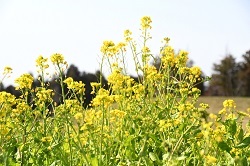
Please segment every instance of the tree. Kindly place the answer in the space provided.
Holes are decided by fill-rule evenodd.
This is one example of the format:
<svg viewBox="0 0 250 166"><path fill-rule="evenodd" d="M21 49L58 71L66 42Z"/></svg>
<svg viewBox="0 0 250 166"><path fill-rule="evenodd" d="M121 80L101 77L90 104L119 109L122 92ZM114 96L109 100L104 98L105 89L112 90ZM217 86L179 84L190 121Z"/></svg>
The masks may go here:
<svg viewBox="0 0 250 166"><path fill-rule="evenodd" d="M222 59L219 64L215 64L213 65L213 69L215 72L212 76L211 83L210 81L210 86L213 86L215 90L214 91L212 95L216 95L233 96L239 95L241 85L240 87L240 85L238 81L238 69L239 69L238 65L235 60L235 58L231 55L229 55Z"/></svg>
<svg viewBox="0 0 250 166"><path fill-rule="evenodd" d="M239 82L242 86L241 91L242 96L250 96L250 50L248 51L242 56L243 58L243 62L239 63Z"/></svg>

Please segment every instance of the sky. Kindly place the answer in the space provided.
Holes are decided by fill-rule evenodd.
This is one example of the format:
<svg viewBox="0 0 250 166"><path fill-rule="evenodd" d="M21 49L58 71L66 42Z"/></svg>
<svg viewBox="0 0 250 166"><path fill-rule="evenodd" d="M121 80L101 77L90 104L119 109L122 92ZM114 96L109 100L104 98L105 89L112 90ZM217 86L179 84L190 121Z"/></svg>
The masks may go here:
<svg viewBox="0 0 250 166"><path fill-rule="evenodd" d="M68 64L74 64L81 71L89 72L93 73L99 69L99 64L101 57L100 48L104 40L111 40L118 42L123 40L123 33L125 29L130 29L133 33L134 39L140 41L139 37L140 19L144 16L150 16L152 20L152 24L150 48L153 55L159 55L159 51L164 37L169 37L171 46L176 50L185 50L189 52L189 59L193 60L195 65L200 66L205 76L210 76L213 72L213 64L218 63L228 54L232 54L239 62L243 54L250 49L250 0L0 0L0 72L2 72L5 66L9 66L13 68L13 72L11 76L3 81L4 85L14 84L14 79L25 73L33 73L36 77L36 70L35 61L40 54L46 57L50 57L54 53L59 53L63 54ZM127 62L128 66L133 65L129 59ZM131 67L131 75L133 71Z"/></svg>

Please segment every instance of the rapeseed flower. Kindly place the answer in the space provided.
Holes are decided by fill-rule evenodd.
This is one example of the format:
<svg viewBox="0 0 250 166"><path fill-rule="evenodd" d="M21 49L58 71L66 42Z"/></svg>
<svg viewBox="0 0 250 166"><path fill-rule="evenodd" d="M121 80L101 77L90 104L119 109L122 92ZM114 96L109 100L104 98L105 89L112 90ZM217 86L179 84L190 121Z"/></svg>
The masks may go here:
<svg viewBox="0 0 250 166"><path fill-rule="evenodd" d="M132 32L130 30L125 30L124 33L124 37L126 42L129 42L133 39L131 38Z"/></svg>
<svg viewBox="0 0 250 166"><path fill-rule="evenodd" d="M0 93L0 105L4 103L6 103L10 106L14 105L16 103L15 98L15 96L7 92L3 91L1 92Z"/></svg>
<svg viewBox="0 0 250 166"><path fill-rule="evenodd" d="M194 66L190 68L190 71L192 75L196 78L199 78L201 74L201 70L200 67L196 66Z"/></svg>
<svg viewBox="0 0 250 166"><path fill-rule="evenodd" d="M51 142L53 138L50 136L46 136L48 137L42 137L41 141L45 143L46 142Z"/></svg>
<svg viewBox="0 0 250 166"><path fill-rule="evenodd" d="M114 42L112 41L104 41L102 46L101 49L101 53L102 51L103 55L107 55L107 56L111 57L118 53L119 50L117 48Z"/></svg>
<svg viewBox="0 0 250 166"><path fill-rule="evenodd" d="M11 67L7 66L4 68L3 76L4 75L11 74L13 69Z"/></svg>
<svg viewBox="0 0 250 166"><path fill-rule="evenodd" d="M48 58L44 58L41 54L36 60L36 66L40 68L41 69L45 69L49 68L49 66L47 62L48 62Z"/></svg>
<svg viewBox="0 0 250 166"><path fill-rule="evenodd" d="M230 99L229 100L225 100L223 103L224 108L236 108L236 102L235 104L234 100Z"/></svg>
<svg viewBox="0 0 250 166"><path fill-rule="evenodd" d="M85 90L84 86L86 85L84 84L80 81L78 82L73 80L73 78L69 77L68 78L63 81L63 82L67 84L67 88L77 92L80 94L82 94Z"/></svg>
<svg viewBox="0 0 250 166"><path fill-rule="evenodd" d="M218 161L217 160L214 156L208 155L207 154L206 159L207 164L214 164Z"/></svg>
<svg viewBox="0 0 250 166"><path fill-rule="evenodd" d="M16 90L23 89L31 89L32 85L32 84L34 80L33 76L29 74L24 74L22 75L18 78L15 80L16 85L17 83Z"/></svg>
<svg viewBox="0 0 250 166"><path fill-rule="evenodd" d="M37 90L37 91L36 95L38 99L38 103L43 103L49 101L47 102L51 102L53 101L52 96L53 94L53 90L52 89L48 89L39 87L35 89Z"/></svg>
<svg viewBox="0 0 250 166"><path fill-rule="evenodd" d="M151 25L152 21L150 17L149 16L145 16L141 18L141 26L142 30L149 29L147 28L151 29L153 27Z"/></svg>
<svg viewBox="0 0 250 166"><path fill-rule="evenodd" d="M50 58L50 59L53 64L58 64L56 65L63 64L67 64L65 60L64 59L63 55L58 53L53 54Z"/></svg>

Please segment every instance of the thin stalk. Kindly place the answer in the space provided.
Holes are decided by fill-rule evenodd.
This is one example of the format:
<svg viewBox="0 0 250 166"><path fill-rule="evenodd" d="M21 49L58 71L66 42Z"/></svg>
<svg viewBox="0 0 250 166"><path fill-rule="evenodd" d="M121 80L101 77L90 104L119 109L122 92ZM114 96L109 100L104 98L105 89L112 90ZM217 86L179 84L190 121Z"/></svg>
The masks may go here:
<svg viewBox="0 0 250 166"><path fill-rule="evenodd" d="M103 148L102 150L103 142L103 133L104 125L105 115L104 102L102 102L102 110L101 108L102 112L102 117L101 132L100 145L99 149L100 147L99 154L99 165L103 165L101 164L102 158L102 152Z"/></svg>
<svg viewBox="0 0 250 166"><path fill-rule="evenodd" d="M188 129L185 129L187 130L183 132L183 133L177 142L174 148L173 149L169 159L168 162L170 162L175 151L180 145L183 140L184 135L191 129L196 122L198 120L195 120Z"/></svg>

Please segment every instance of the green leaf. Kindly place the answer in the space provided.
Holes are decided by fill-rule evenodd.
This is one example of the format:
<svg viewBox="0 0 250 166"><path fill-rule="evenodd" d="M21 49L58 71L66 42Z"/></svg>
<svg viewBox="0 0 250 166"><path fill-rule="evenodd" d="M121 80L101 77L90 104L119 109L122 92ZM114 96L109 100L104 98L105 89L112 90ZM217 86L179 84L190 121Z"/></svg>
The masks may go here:
<svg viewBox="0 0 250 166"><path fill-rule="evenodd" d="M223 141L224 142L220 142L218 145L218 146L221 150L228 151L226 152L230 153L231 149L230 145L229 147L227 143Z"/></svg>
<svg viewBox="0 0 250 166"><path fill-rule="evenodd" d="M242 158L241 162L242 164L242 166L248 166L248 162L246 157Z"/></svg>
<svg viewBox="0 0 250 166"><path fill-rule="evenodd" d="M232 136L234 136L236 133L237 129L236 120L232 120L234 121L231 121L230 130Z"/></svg>
<svg viewBox="0 0 250 166"><path fill-rule="evenodd" d="M244 140L236 146L234 147L239 148L243 148L247 147L250 143L250 136L245 138L244 139Z"/></svg>
<svg viewBox="0 0 250 166"><path fill-rule="evenodd" d="M241 128L239 133L238 136L239 141L242 141L244 136L244 132L242 128Z"/></svg>

